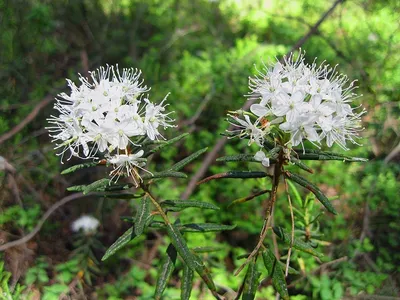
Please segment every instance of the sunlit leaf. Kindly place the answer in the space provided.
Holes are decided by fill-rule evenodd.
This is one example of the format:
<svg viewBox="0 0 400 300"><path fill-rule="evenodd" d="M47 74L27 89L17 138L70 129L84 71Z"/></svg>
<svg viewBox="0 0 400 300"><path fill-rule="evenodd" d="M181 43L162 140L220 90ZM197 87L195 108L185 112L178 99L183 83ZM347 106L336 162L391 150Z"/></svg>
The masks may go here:
<svg viewBox="0 0 400 300"><path fill-rule="evenodd" d="M76 192L83 192L87 186L88 185L75 185L77 186L72 186L67 188L67 191Z"/></svg>
<svg viewBox="0 0 400 300"><path fill-rule="evenodd" d="M128 200L133 199L140 198L144 196L144 194L140 194L126 193L108 193L110 194L105 194L104 197L114 199L123 199Z"/></svg>
<svg viewBox="0 0 400 300"><path fill-rule="evenodd" d="M269 190L263 190L249 196L237 199L231 202L228 206L228 208L229 208L235 205L247 202L255 198L256 197L260 196L269 192L272 192Z"/></svg>
<svg viewBox="0 0 400 300"><path fill-rule="evenodd" d="M322 192L317 186L311 183L307 180L301 176L290 172L286 171L284 176L291 180L304 187L313 193L316 197L325 207L328 211L334 214L338 214L334 208L329 200Z"/></svg>

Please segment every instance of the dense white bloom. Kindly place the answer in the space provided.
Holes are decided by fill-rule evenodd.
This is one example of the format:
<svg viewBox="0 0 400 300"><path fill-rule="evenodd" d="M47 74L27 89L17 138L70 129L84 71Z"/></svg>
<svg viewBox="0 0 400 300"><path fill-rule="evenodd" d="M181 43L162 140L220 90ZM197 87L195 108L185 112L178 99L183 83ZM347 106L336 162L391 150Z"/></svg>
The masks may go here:
<svg viewBox="0 0 400 300"><path fill-rule="evenodd" d="M74 232L78 232L81 230L85 233L90 233L95 232L100 224L98 220L92 216L87 215L83 215L72 223L71 228Z"/></svg>
<svg viewBox="0 0 400 300"><path fill-rule="evenodd" d="M251 113L243 112L244 120L233 116L234 122L231 123L239 129L231 131L244 138L247 134L250 138L250 145L254 140L261 147L266 135L272 131L265 129L265 123L270 127L276 124L278 129L289 134L290 138L286 139L286 143L293 146L302 145L306 139L318 147L323 140L330 148L334 142L347 151L346 141L357 144L356 139L361 128L360 120L365 111L355 112L358 107L352 108L350 104L357 95L352 92L356 88L353 81L349 83L346 76L337 73L335 68L323 63L318 67L315 62L309 64L305 63L304 53L300 53L296 60L293 55L285 57L282 63L278 62L272 67L265 66L254 78L250 78L249 85L251 91L249 98L257 101L249 107ZM257 160L264 161L261 151L256 154ZM252 122L248 114L253 115L256 120Z"/></svg>
<svg viewBox="0 0 400 300"><path fill-rule="evenodd" d="M65 152L70 151L70 156L77 156L83 158L98 158L97 153L102 151L106 155L113 155L112 151L128 153L129 145L136 145L135 141L140 137L145 136L152 140L163 138L159 131L159 127L174 127L170 123L175 121L169 117L169 113L164 113L166 106L165 102L166 98L159 104L153 103L143 94L149 90L140 79L141 72L135 68L123 69L121 74L118 67L107 66L90 73L90 80L81 76L79 86L67 78L68 85L71 91L69 95L65 93L59 94L54 108L58 111L58 115L52 116L47 121L52 125L47 128L56 145L56 149L61 149L59 155L63 156Z"/></svg>

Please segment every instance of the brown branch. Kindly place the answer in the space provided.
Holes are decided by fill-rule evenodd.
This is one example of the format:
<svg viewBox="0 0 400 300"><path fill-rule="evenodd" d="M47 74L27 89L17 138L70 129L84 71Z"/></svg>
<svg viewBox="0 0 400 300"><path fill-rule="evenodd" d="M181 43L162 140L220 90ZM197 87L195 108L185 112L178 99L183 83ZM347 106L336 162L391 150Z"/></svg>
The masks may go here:
<svg viewBox="0 0 400 300"><path fill-rule="evenodd" d="M333 4L321 17L310 29L306 35L299 39L289 52L288 55L299 48L313 35L318 31L318 29L323 22L327 19L327 17L331 15L334 10L337 6L345 1L346 0L336 0Z"/></svg>
<svg viewBox="0 0 400 300"><path fill-rule="evenodd" d="M42 101L38 103L35 107L25 118L25 119L9 131L1 136L0 137L0 144L7 140L19 132L28 124L39 114L40 110L44 108L47 105L53 100L53 95L48 94Z"/></svg>
<svg viewBox="0 0 400 300"><path fill-rule="evenodd" d="M4 245L0 245L0 251L4 251L5 250L25 243L32 239L40 230L44 223L50 216L52 213L60 207L73 200L93 195L93 194L84 195L81 193L75 193L65 197L51 206L42 217L36 226L30 233L19 239L5 244Z"/></svg>
<svg viewBox="0 0 400 300"><path fill-rule="evenodd" d="M218 140L211 151L205 157L201 167L197 171L191 179L185 190L181 196L181 199L188 199L193 192L196 186L196 184L204 175L208 169L210 165L214 162L217 155L221 150L227 141L226 136ZM317 32L319 27L334 10L339 4L346 0L337 0L321 17L310 29L306 35L297 41L288 55L295 50L299 48L313 35ZM254 101L248 100L241 109L246 111L252 105ZM227 130L232 130L233 126L231 125Z"/></svg>

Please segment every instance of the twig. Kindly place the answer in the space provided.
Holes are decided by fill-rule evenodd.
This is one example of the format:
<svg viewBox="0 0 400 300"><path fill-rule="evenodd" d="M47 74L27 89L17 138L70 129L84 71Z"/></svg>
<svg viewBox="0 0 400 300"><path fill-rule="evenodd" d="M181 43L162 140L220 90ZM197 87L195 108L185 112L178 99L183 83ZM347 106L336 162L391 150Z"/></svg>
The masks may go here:
<svg viewBox="0 0 400 300"><path fill-rule="evenodd" d="M42 108L43 108L47 105L53 100L53 96L49 94L42 101L38 103L35 107L25 118L25 119L9 131L1 136L0 137L0 144L7 140L16 134L20 131L36 117Z"/></svg>
<svg viewBox="0 0 400 300"><path fill-rule="evenodd" d="M25 243L32 239L40 230L44 223L50 216L52 213L60 207L73 200L93 195L94 194L90 194L84 195L81 193L75 193L65 197L51 206L42 217L38 223L35 227L30 233L19 239L5 244L4 245L0 245L0 251L4 251L5 250Z"/></svg>
<svg viewBox="0 0 400 300"><path fill-rule="evenodd" d="M294 239L294 229L295 231L294 223L294 219L293 208L287 182L286 178L284 178L285 189L286 191L289 204L290 211L291 217L291 239L290 246L288 252L286 264L285 276L287 277L288 275L290 261L292 248Z"/></svg>
<svg viewBox="0 0 400 300"><path fill-rule="evenodd" d="M277 196L277 192L279 184L279 180L282 173L283 155L281 151L274 168L274 172L272 186L272 191L268 200L269 204L265 213L264 221L262 229L260 233L259 241L256 246L243 264L239 268L234 275L238 275L242 270L250 261L254 257L258 254L259 249L262 247L269 228L270 228L271 218L272 213Z"/></svg>
<svg viewBox="0 0 400 300"><path fill-rule="evenodd" d="M201 114L206 107L209 102L212 98L215 93L215 87L213 83L212 84L212 88L210 92L204 97L197 109L194 115L188 120L182 123L184 124L181 125L188 126L193 125L198 119L201 115Z"/></svg>
<svg viewBox="0 0 400 300"><path fill-rule="evenodd" d="M325 20L334 10L337 6L345 1L346 0L336 0L333 4L321 17L310 29L306 35L299 39L289 52L288 55L302 46L310 37L316 33L319 27Z"/></svg>
<svg viewBox="0 0 400 300"><path fill-rule="evenodd" d="M277 239L275 234L272 234L272 241L274 249L274 253L277 260L280 260L280 254L279 252ZM273 228L275 226L274 215L275 208L273 208L271 218L271 227Z"/></svg>
<svg viewBox="0 0 400 300"><path fill-rule="evenodd" d="M384 162L386 164L387 164L400 153L400 143L385 157Z"/></svg>

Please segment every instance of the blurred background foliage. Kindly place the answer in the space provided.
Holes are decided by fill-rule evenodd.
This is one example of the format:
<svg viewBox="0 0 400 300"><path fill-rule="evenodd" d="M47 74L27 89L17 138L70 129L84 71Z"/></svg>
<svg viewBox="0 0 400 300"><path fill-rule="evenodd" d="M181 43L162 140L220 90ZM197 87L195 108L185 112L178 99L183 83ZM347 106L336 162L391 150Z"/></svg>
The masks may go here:
<svg viewBox="0 0 400 300"><path fill-rule="evenodd" d="M151 99L158 102L167 93L179 127L166 133L167 137L190 131L191 136L176 148L164 152L153 160L153 171L161 164L169 164L203 147L213 146L227 127L224 117L228 110L239 109L246 101L248 79L263 62L271 62L290 51L331 6L334 1L316 0L251 1L239 0L90 0L0 0L0 137L19 124L40 103L67 89L65 78L77 79L77 72L84 73L107 63L142 69L146 84L152 87ZM349 0L339 4L332 13L302 45L310 62L316 57L338 67L339 71L358 81L360 97L355 101L369 111L364 117L363 147L354 148L347 154L369 158L369 163L316 162L312 164L316 174L307 177L330 196L339 196L333 203L340 215L334 217L327 214L320 221L321 240L326 241L320 248L326 255L325 262L348 257L334 265L321 265L315 259L295 252L291 262L301 275L289 275L288 282L292 299L369 299L367 295L399 297L400 276L399 165L400 5L399 1ZM160 251L164 253L168 240L149 232L149 240L137 239L108 261L98 264L89 281L81 268L70 227L71 222L82 214L94 214L102 223L97 239L105 246L94 249L94 256L101 257L105 250L129 225L120 220L121 215L131 215L138 203L113 200L105 201L92 197L70 203L55 212L31 241L1 253L7 272L2 270L0 278L2 289L18 298L47 299L152 299ZM45 129L47 116L53 112L51 102L47 100L46 105L26 127L1 143L0 154L16 171L0 170L0 240L4 243L29 233L47 209L67 194L66 186L91 182L106 173L103 169L83 171L73 177L59 175L63 168L53 150ZM217 284L227 291L238 288L241 279L231 274L240 264L236 257L252 249L262 224L261 197L228 210L230 201L247 195L264 182L252 180L240 183L227 180L205 184L196 189L191 198L218 204L222 208L220 214L184 214L181 219L237 224L237 228L231 232L203 236L187 235L190 246L220 246L222 250L208 254L207 260ZM155 191L163 199L178 199L185 188L185 181L163 181ZM281 196L275 210L275 223L290 229L290 220L286 196ZM245 142L231 140L218 155L245 153ZM179 298L179 267L165 294L165 299ZM270 282L262 281L257 299L275 298ZM205 287L197 280L192 299L210 299ZM206 175L226 171L227 165L215 162L210 166ZM199 161L185 169L193 175L203 162ZM233 164L231 169L248 168L244 165ZM323 209L317 203L313 209L319 211ZM303 190L299 190L301 197L307 197Z"/></svg>

